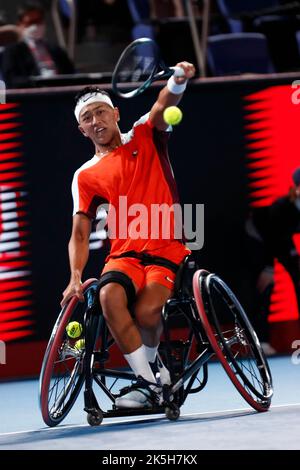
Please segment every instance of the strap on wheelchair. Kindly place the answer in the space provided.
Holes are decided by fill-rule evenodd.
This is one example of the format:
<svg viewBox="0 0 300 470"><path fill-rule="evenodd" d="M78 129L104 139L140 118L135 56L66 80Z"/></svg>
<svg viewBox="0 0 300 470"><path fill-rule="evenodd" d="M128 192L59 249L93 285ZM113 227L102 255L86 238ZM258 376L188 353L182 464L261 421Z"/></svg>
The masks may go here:
<svg viewBox="0 0 300 470"><path fill-rule="evenodd" d="M120 284L125 290L127 297L129 307L134 301L136 296L136 294L135 289L132 280L125 274L119 271L110 271L108 272L103 274L100 278L98 288L99 290L106 285L113 282L116 283Z"/></svg>
<svg viewBox="0 0 300 470"><path fill-rule="evenodd" d="M153 256L145 252L128 251L123 253L118 256L112 256L113 259L123 258L125 257L136 258L140 260L141 264L145 266L154 265L161 266L169 269L176 274L180 265L176 264L169 260L165 258L161 257Z"/></svg>

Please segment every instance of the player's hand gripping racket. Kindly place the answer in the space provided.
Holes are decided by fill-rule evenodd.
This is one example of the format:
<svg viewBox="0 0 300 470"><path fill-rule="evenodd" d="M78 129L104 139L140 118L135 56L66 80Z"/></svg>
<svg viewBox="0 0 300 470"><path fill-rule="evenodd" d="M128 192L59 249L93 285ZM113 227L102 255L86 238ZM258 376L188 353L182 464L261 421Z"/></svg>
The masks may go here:
<svg viewBox="0 0 300 470"><path fill-rule="evenodd" d="M112 86L114 93L123 98L131 98L137 96L145 90L155 81L167 78L174 74L176 76L184 76L184 70L180 67L168 67L161 58L159 49L156 43L149 38L139 38L128 45L121 55L115 67L112 78Z"/></svg>

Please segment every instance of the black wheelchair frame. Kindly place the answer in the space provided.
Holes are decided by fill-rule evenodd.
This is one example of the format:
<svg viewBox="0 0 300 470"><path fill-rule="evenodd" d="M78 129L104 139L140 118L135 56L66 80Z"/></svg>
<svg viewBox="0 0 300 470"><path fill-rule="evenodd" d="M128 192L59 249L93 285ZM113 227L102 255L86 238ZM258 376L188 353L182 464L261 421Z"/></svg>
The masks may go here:
<svg viewBox="0 0 300 470"><path fill-rule="evenodd" d="M99 282L96 278L86 281L83 286L85 301L82 305L75 297L62 310L53 329L45 354L40 377L40 407L44 421L49 426L55 426L65 418L75 402L84 382L84 409L87 413L88 423L93 426L100 425L104 417L114 417L165 413L168 419L175 420L180 416L180 409L189 394L196 393L204 388L208 379L208 362L213 356L217 356L232 382L246 401L257 411L267 411L270 406L273 393L272 379L269 367L256 335L242 307L230 289L219 277L204 270L196 270L194 261L189 255L182 264L177 275L174 295L166 303L162 311L163 339L159 348L160 354L171 375L171 384L162 386L162 403L143 409L128 408L117 409L114 403L118 394L112 392L112 386L107 385L107 378L124 379L130 382L136 380L134 374L125 370L106 367L114 341L109 332L99 306ZM83 326L84 347L78 348L75 341L70 339L66 333L66 327L69 322L75 320L81 322ZM93 388L95 382L112 403L112 409L104 411L100 407ZM185 322L184 339L176 337L177 328L172 328L172 320L180 315ZM222 318L225 311L226 317L224 326Z"/></svg>

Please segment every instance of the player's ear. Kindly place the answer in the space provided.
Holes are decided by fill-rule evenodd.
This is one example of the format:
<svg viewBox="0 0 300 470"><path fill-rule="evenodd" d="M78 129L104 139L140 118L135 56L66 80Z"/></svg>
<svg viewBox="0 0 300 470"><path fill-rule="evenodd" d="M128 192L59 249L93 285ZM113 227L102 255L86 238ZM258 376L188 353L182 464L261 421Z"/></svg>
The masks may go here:
<svg viewBox="0 0 300 470"><path fill-rule="evenodd" d="M120 115L119 110L116 106L114 109L114 110L116 122L118 122L120 119Z"/></svg>
<svg viewBox="0 0 300 470"><path fill-rule="evenodd" d="M84 130L79 124L78 127L78 128L81 133L86 137L88 137L88 136Z"/></svg>

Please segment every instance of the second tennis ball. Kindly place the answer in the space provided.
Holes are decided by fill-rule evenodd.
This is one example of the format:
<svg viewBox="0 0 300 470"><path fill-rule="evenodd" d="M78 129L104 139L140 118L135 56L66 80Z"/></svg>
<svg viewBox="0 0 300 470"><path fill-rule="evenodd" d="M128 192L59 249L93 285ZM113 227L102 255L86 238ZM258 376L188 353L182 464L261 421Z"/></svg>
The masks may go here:
<svg viewBox="0 0 300 470"><path fill-rule="evenodd" d="M78 340L77 340L74 346L75 349L80 350L84 349L85 347L85 341L84 339L80 339Z"/></svg>
<svg viewBox="0 0 300 470"><path fill-rule="evenodd" d="M67 333L70 338L77 338L81 335L82 331L82 326L79 322L75 321L72 321L67 325L66 330Z"/></svg>
<svg viewBox="0 0 300 470"><path fill-rule="evenodd" d="M176 125L180 123L182 119L182 111L176 106L169 106L171 107L167 107L164 111L163 116L165 122L170 125Z"/></svg>

